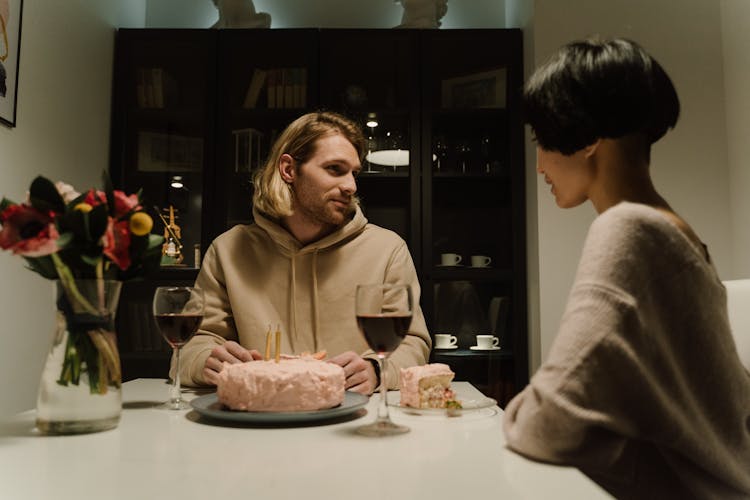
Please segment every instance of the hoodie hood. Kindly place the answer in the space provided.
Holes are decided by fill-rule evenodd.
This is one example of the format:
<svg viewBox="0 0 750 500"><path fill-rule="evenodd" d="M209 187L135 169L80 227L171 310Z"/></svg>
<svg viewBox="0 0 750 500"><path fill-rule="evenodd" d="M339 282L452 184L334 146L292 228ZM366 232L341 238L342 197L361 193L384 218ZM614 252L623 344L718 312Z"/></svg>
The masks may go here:
<svg viewBox="0 0 750 500"><path fill-rule="evenodd" d="M303 245L276 220L271 218L254 208L253 209L253 216L256 224L265 231L278 246L283 253L290 256L323 250L354 237L363 231L368 222L360 207L356 204L354 213L348 222L332 233L319 240Z"/></svg>

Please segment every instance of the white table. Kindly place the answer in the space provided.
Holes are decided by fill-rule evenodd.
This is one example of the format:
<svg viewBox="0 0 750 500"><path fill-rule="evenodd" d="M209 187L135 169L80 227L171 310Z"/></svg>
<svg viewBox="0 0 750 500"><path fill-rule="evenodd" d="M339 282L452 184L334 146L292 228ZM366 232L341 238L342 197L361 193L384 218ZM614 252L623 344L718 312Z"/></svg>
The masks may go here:
<svg viewBox="0 0 750 500"><path fill-rule="evenodd" d="M392 419L411 427L411 433L387 438L368 438L353 434L352 429L375 418L377 397L370 398L365 416L331 424L288 428L265 428L218 425L201 418L194 410L170 411L153 409L152 405L167 397L168 387L162 379L140 379L123 384L124 411L119 425L115 430L76 436L39 436L34 429L34 410L0 421L0 498L16 500L171 499L353 499L464 500L470 498L527 499L584 499L609 498L605 492L574 468L558 467L531 462L506 449L501 428L502 412L498 407L455 418L409 415L394 410ZM460 397L476 397L478 391L466 382L453 383Z"/></svg>

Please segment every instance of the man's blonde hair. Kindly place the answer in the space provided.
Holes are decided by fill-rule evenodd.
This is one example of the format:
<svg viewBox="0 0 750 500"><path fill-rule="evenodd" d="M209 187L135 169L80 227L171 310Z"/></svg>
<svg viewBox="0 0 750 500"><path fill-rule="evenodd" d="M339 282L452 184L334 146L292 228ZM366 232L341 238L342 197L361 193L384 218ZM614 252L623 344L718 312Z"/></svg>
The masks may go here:
<svg viewBox="0 0 750 500"><path fill-rule="evenodd" d="M296 168L310 159L315 152L317 142L320 138L336 133L340 134L354 146L360 160L364 157L365 145L365 138L359 126L351 120L337 113L326 111L307 113L298 118L287 127L275 142L264 167L256 172L253 179L254 187L253 204L256 209L268 216L278 219L292 214L292 195L290 187L281 177L278 167L282 154L288 154L295 160Z"/></svg>

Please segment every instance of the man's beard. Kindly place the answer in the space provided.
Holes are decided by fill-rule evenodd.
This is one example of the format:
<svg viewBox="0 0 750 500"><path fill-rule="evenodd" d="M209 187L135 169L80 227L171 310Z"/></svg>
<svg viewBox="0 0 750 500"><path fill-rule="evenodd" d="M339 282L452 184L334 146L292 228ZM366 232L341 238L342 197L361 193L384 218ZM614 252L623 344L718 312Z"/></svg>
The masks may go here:
<svg viewBox="0 0 750 500"><path fill-rule="evenodd" d="M295 208L299 213L312 222L319 224L338 228L346 224L352 217L356 209L356 198L352 197L347 208L343 210L333 203L332 199L327 199L322 203L310 203L304 194L300 197L297 192L293 191L296 204Z"/></svg>

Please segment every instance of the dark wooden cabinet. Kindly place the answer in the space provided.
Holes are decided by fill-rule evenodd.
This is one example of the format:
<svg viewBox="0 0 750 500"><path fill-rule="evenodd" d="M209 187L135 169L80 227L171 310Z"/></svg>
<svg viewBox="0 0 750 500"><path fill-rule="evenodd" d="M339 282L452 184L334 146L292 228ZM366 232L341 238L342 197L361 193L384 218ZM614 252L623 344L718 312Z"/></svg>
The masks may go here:
<svg viewBox="0 0 750 500"><path fill-rule="evenodd" d="M147 200L160 208L175 206L183 233L184 265L164 267L151 281L124 291L120 332L125 377L142 376L145 358L150 366L162 362L166 373L166 348L159 354L150 353L132 330L146 325L123 308L150 301L149 291L159 282L190 282L197 273L193 247L206 248L214 238L232 226L251 222L252 172L262 166L271 144L288 123L308 110L335 109L361 123L368 140L368 153L358 180L358 193L369 221L394 230L408 242L422 285L422 303L431 333L452 333L459 337L458 349L432 352L432 360L447 362L456 370L458 379L468 379L503 403L527 382L525 215L522 134L519 105L522 78L521 35L520 30L393 30L365 29L183 30L121 29L117 37L112 124L112 170L115 181L128 189L143 188ZM472 351L476 333L500 335L502 348L497 351ZM462 255L462 265L450 267L440 265L443 252ZM492 259L489 267L471 268L471 255L483 255ZM185 183L181 189L170 187L176 175ZM157 335L150 322L148 335Z"/></svg>

